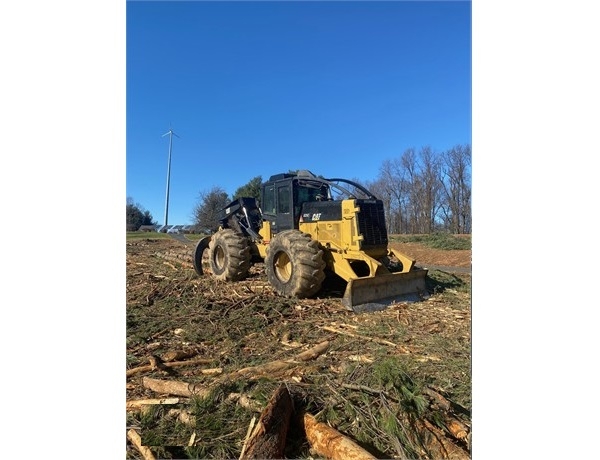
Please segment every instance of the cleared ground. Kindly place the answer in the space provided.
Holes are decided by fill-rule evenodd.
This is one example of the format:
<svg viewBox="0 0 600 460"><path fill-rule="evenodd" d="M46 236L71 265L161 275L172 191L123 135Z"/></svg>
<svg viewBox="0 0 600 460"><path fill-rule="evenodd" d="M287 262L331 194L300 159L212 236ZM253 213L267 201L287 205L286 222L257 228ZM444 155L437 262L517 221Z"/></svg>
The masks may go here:
<svg viewBox="0 0 600 460"><path fill-rule="evenodd" d="M278 386L284 382L294 398L296 413L308 412L355 441L378 458L470 458L471 363L471 274L431 269L427 283L432 297L420 303L391 305L386 311L358 314L343 309L340 300L344 286L332 280L317 298L300 300L278 297L270 288L261 265L253 265L249 279L234 284L217 282L207 276L198 277L190 264L193 245L170 239L140 239L127 242L127 401L174 396L150 389L147 379L185 383L208 390L201 396L178 397L178 403L146 406L144 410L128 410L127 429L135 429L157 458L239 458L252 416L257 416ZM436 250L419 243L395 243L391 246L416 259L419 266L470 268L471 250ZM286 447L286 458L320 458L310 447L299 424L291 424ZM307 361L295 360L298 354L326 342L326 351ZM258 366L274 362L287 362L287 367L271 373L261 373ZM127 442L127 458L143 458L139 451ZM248 373L239 372L252 367Z"/></svg>

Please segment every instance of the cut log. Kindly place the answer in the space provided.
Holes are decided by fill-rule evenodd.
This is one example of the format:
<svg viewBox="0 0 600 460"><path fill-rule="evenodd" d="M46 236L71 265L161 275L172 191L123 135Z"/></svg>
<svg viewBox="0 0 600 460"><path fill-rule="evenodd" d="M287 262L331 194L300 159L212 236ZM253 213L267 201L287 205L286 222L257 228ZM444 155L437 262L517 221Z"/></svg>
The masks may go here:
<svg viewBox="0 0 600 460"><path fill-rule="evenodd" d="M178 398L164 398L160 399L145 399L126 401L126 411L131 411L140 410L142 407L150 405L169 405L178 404L181 400Z"/></svg>
<svg viewBox="0 0 600 460"><path fill-rule="evenodd" d="M322 329L331 332L338 334L343 335L363 340L377 343L389 346L397 349L400 353L411 354L410 350L403 346L386 340L375 337L371 337L358 334L328 326L323 326Z"/></svg>
<svg viewBox="0 0 600 460"><path fill-rule="evenodd" d="M303 422L306 437L312 447L318 454L331 460L376 460L376 457L371 454L356 443L333 428L325 424L317 421L314 416L304 413Z"/></svg>
<svg viewBox="0 0 600 460"><path fill-rule="evenodd" d="M454 418L447 417L444 422L445 426L454 437L459 440L463 440L468 437L469 431L468 427L460 421Z"/></svg>
<svg viewBox="0 0 600 460"><path fill-rule="evenodd" d="M216 361L212 359L200 358L196 358L196 359L185 361L163 362L162 365L167 368L172 368L202 364L208 364ZM130 369L126 371L126 378L140 373L153 371L156 367L155 365L153 368L152 362L156 360L151 360L151 365L145 365Z"/></svg>
<svg viewBox="0 0 600 460"><path fill-rule="evenodd" d="M262 412L262 406L258 401L251 399L248 395L239 393L230 393L226 400L231 402L235 402L244 408L258 413Z"/></svg>
<svg viewBox="0 0 600 460"><path fill-rule="evenodd" d="M256 416L253 416L249 424L245 438L239 459L240 460L244 457L247 445L253 430L254 426L256 422Z"/></svg>
<svg viewBox="0 0 600 460"><path fill-rule="evenodd" d="M173 371L166 367L160 357L153 355L151 355L148 357L152 371L158 370L166 374L172 373Z"/></svg>
<svg viewBox="0 0 600 460"><path fill-rule="evenodd" d="M196 423L195 417L188 411L184 409L172 409L168 411L167 415L171 417L175 418L181 423L188 426L194 427Z"/></svg>
<svg viewBox="0 0 600 460"><path fill-rule="evenodd" d="M216 368L204 369L200 370L201 373L205 375L211 375L222 374L223 370L223 368L218 367L220 368Z"/></svg>
<svg viewBox="0 0 600 460"><path fill-rule="evenodd" d="M243 453L239 460L256 459L280 459L284 457L284 453L288 428L293 410L293 404L286 386L281 384L273 395L262 413L247 442Z"/></svg>
<svg viewBox="0 0 600 460"><path fill-rule="evenodd" d="M257 378L267 375L271 376L278 373L286 370L298 364L298 361L308 361L316 358L326 352L330 345L330 341L324 341L314 347L299 354L294 358L287 360L282 360L274 361L251 367L244 368L222 376L217 380L220 382L231 381L242 377Z"/></svg>
<svg viewBox="0 0 600 460"><path fill-rule="evenodd" d="M170 362L179 361L194 357L198 354L195 350L178 350L176 351L169 351L165 353L161 357L164 363Z"/></svg>
<svg viewBox="0 0 600 460"><path fill-rule="evenodd" d="M141 438L135 429L130 429L127 433L127 437L134 446L140 453L143 456L144 460L156 460L156 458L148 447L142 445Z"/></svg>
<svg viewBox="0 0 600 460"><path fill-rule="evenodd" d="M296 359L302 361L308 361L317 358L328 350L330 343L329 341L324 341L312 348L301 353L296 356Z"/></svg>
<svg viewBox="0 0 600 460"><path fill-rule="evenodd" d="M469 428L459 420L450 414L453 403L436 391L430 388L424 388L423 393L431 398L431 403L438 406L446 412L444 419L444 424L453 437L458 440L465 440L469 433Z"/></svg>
<svg viewBox="0 0 600 460"><path fill-rule="evenodd" d="M209 393L211 389L199 385L185 382L155 379L148 377L143 377L142 383L144 387L161 394L168 394L188 397L195 396L206 397Z"/></svg>
<svg viewBox="0 0 600 460"><path fill-rule="evenodd" d="M451 403L443 396L437 392L429 388L425 388L421 391L426 395L429 396L435 404L445 411L449 411L451 408Z"/></svg>
<svg viewBox="0 0 600 460"><path fill-rule="evenodd" d="M470 460L471 456L468 452L456 445L449 439L446 438L442 430L436 427L425 419L421 421L417 421L416 425L419 430L421 437L424 441L424 446L433 458L456 460Z"/></svg>
<svg viewBox="0 0 600 460"><path fill-rule="evenodd" d="M297 365L299 361L306 361L317 358L329 348L330 341L325 341L310 349L298 354L295 358L284 361L275 361L256 366L241 369L221 376L215 380L212 386L206 386L179 381L153 379L149 377L143 377L142 382L144 387L161 394L168 394L189 397L194 395L204 397L210 393L212 387L225 382L234 381L239 378L247 377L251 379L256 379L266 375L272 376L279 372L286 370ZM164 363L166 365L175 363Z"/></svg>

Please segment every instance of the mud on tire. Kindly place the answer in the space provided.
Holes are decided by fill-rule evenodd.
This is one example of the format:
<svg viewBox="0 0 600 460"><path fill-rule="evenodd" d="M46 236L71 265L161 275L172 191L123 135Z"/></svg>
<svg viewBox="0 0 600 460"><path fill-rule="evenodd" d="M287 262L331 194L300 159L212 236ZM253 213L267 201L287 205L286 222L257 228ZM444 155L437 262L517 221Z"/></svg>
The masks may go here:
<svg viewBox="0 0 600 460"><path fill-rule="evenodd" d="M265 261L265 269L268 280L278 294L289 297L305 298L313 296L320 290L322 283L325 278L323 252L316 241L311 239L310 235L301 232L297 230L287 230L276 235L268 246Z"/></svg>
<svg viewBox="0 0 600 460"><path fill-rule="evenodd" d="M250 266L250 261L251 257L249 244L247 238L231 229L222 229L213 235L208 247L209 253L209 264L214 278L225 281L238 281L247 277Z"/></svg>

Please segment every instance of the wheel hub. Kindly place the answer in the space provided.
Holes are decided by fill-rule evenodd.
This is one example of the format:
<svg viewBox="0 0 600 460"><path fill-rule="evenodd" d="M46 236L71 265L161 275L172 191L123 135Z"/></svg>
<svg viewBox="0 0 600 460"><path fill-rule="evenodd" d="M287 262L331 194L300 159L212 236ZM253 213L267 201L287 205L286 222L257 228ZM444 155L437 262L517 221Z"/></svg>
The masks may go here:
<svg viewBox="0 0 600 460"><path fill-rule="evenodd" d="M275 256L274 261L274 271L277 277L283 282L287 282L291 279L293 267L290 259L287 253L281 252Z"/></svg>

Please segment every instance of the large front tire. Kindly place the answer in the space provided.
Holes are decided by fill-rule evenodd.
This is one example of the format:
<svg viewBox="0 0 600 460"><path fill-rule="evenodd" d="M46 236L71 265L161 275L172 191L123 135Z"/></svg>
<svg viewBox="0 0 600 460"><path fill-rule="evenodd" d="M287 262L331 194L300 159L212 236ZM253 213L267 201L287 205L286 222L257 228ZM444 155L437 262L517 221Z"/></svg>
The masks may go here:
<svg viewBox="0 0 600 460"><path fill-rule="evenodd" d="M251 260L250 247L247 238L231 229L222 229L213 235L208 246L209 252L209 260L210 268L214 278L224 281L238 281L246 278L250 267L250 258Z"/></svg>
<svg viewBox="0 0 600 460"><path fill-rule="evenodd" d="M265 269L268 280L278 294L288 297L304 298L313 296L321 289L322 283L325 278L325 263L323 259L323 252L316 241L311 239L310 235L301 232L297 230L288 230L277 234L268 246L265 261Z"/></svg>

